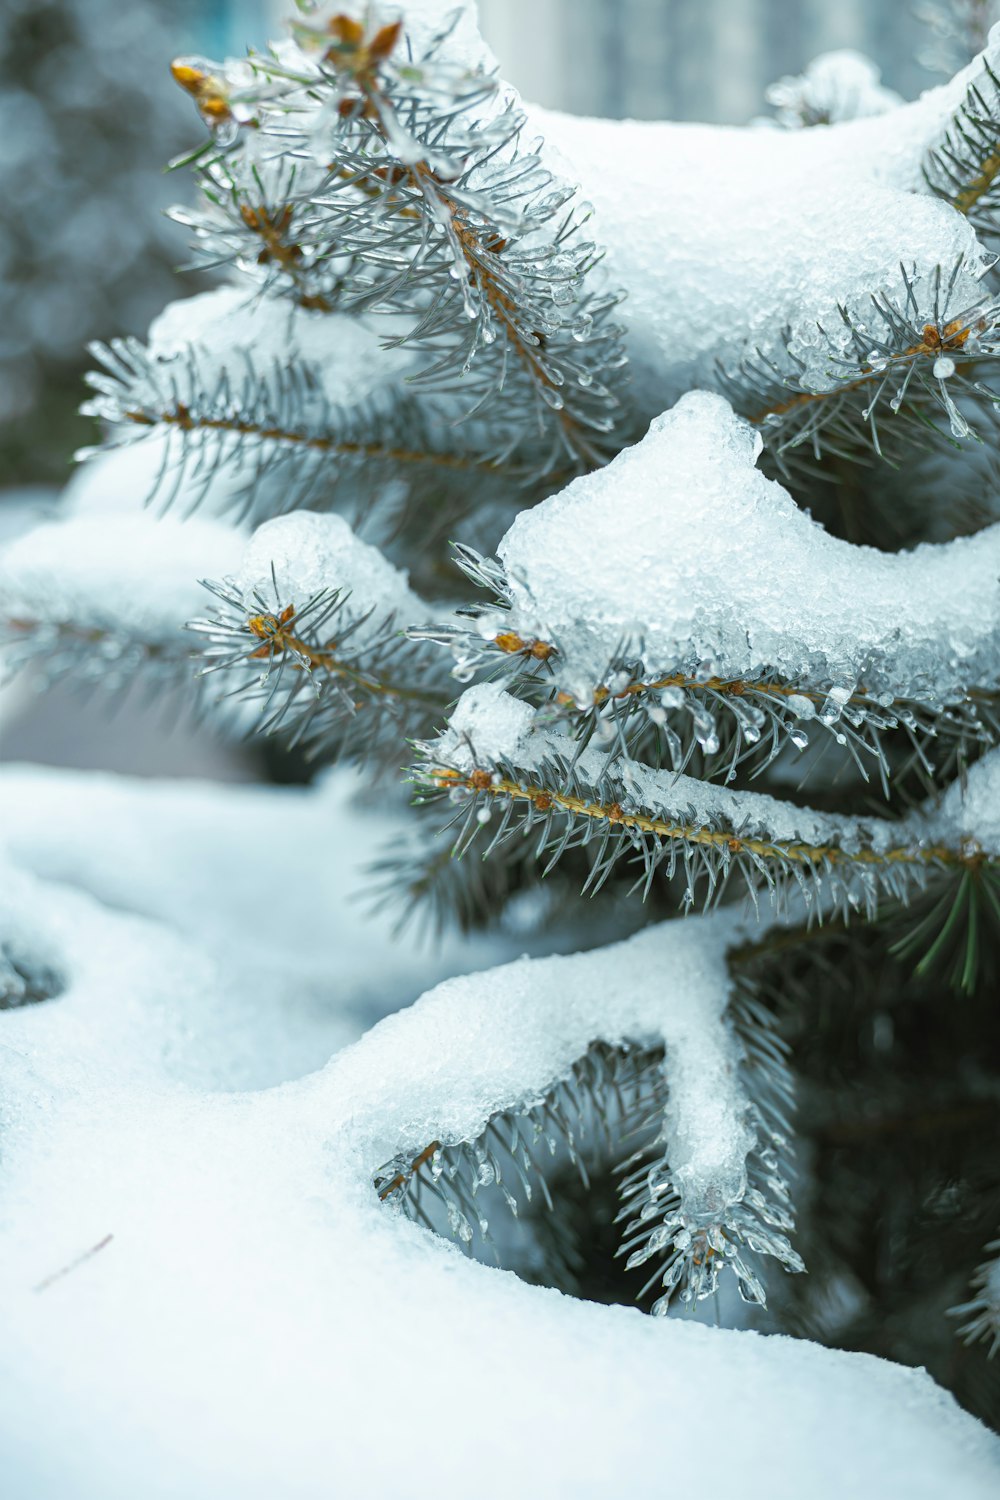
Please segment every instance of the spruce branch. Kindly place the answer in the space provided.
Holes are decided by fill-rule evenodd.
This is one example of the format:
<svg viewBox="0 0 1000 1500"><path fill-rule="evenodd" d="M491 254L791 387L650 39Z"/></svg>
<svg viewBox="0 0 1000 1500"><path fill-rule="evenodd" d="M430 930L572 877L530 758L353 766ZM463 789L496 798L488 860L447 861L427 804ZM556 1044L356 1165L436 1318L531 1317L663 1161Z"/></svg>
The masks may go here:
<svg viewBox="0 0 1000 1500"><path fill-rule="evenodd" d="M111 426L110 446L126 445L158 435L164 440L163 454L150 499L166 510L182 494L187 512L202 504L220 476L233 484L230 506L257 519L305 507L328 508L353 487L362 491L370 509L385 482L405 472L414 486L411 502L442 510L442 477L479 475L483 484L519 483L525 475L490 453L459 445L443 446L439 422L432 431L432 414L410 398L398 401L390 412L372 399L350 408L333 404L324 393L320 373L305 362L275 360L259 369L248 350L237 368L207 368L204 354L191 348L181 366L156 359L138 340L126 339L91 348L104 369L87 377L96 394L82 409Z"/></svg>
<svg viewBox="0 0 1000 1500"><path fill-rule="evenodd" d="M929 189L968 218L978 232L990 237L1000 232L1000 180L1000 79L984 57L982 73L970 86L943 138L930 152L923 168L924 177Z"/></svg>
<svg viewBox="0 0 1000 1500"><path fill-rule="evenodd" d="M273 574L269 592L256 588L247 592L231 581L203 584L219 603L209 616L190 622L189 628L202 637L202 674L222 673L234 682L227 695L253 705L260 712L259 734L280 734L292 745L302 745L313 758L392 756L402 742L444 718L450 698L437 659L406 641L393 614L355 605L349 590L334 588L323 591L298 604L284 596Z"/></svg>
<svg viewBox="0 0 1000 1500"><path fill-rule="evenodd" d="M795 1228L791 1202L788 1138L794 1094L787 1062L788 1048L775 1033L772 1018L747 982L738 983L728 1014L743 1049L742 1075L749 1086L754 1139L746 1158L746 1184L739 1198L727 1204L721 1213L691 1217L683 1184L671 1170L669 1144L652 1164L641 1149L622 1165L620 1222L625 1224L619 1255L624 1256L626 1270L655 1265L638 1298L655 1288L658 1294L650 1312L665 1315L675 1294L687 1304L714 1294L724 1268L733 1271L743 1301L766 1307L766 1292L755 1262L762 1257L772 1257L788 1272L803 1272L806 1267L787 1236Z"/></svg>
<svg viewBox="0 0 1000 1500"><path fill-rule="evenodd" d="M1000 869L995 863L971 860L963 869L958 879L919 897L912 911L888 914L899 933L888 950L902 962L912 964L917 977L942 974L954 992L969 995L975 992L984 974L989 974L994 949L1000 945Z"/></svg>
<svg viewBox="0 0 1000 1500"><path fill-rule="evenodd" d="M688 1303L713 1295L726 1268L733 1272L744 1300L764 1305L767 1295L755 1261L771 1256L789 1272L805 1269L786 1235L793 1227L787 1145L793 1095L786 1048L750 984L737 983L726 1020L738 1039L741 1081L746 1097L746 1180L731 1198L721 1184L707 1195L670 1169L670 1054L657 1047L593 1045L540 1099L493 1114L476 1138L431 1142L418 1153L395 1158L374 1174L378 1197L435 1231L453 1235L468 1249L501 1261L489 1229L495 1208L505 1207L530 1233L534 1198L544 1205L546 1224L560 1214L559 1173L564 1159L577 1171L584 1192L601 1205L593 1190L595 1179L610 1168L618 1180L620 1255L627 1270L656 1267L635 1298L644 1302L656 1285L651 1312L664 1314L675 1296ZM559 1253L546 1265L546 1279L568 1291L576 1290L571 1267ZM542 1234L536 1248L552 1250Z"/></svg>
<svg viewBox="0 0 1000 1500"><path fill-rule="evenodd" d="M951 1315L965 1320L958 1330L958 1336L967 1344L982 1342L988 1346L987 1357L992 1359L1000 1347L1000 1238L986 1245L985 1250L993 1253L975 1272L971 1281L972 1298L951 1310Z"/></svg>
<svg viewBox="0 0 1000 1500"><path fill-rule="evenodd" d="M584 669L575 668L572 642L555 643L528 632L522 634L505 619L514 602L502 565L465 547L455 549L460 568L495 597L491 607L460 610L470 621L409 628L410 639L433 642L448 650L454 659L452 674L459 683L481 676L504 679L505 684L543 709L551 722L566 720L578 741L597 740L604 748L684 772L700 754L705 779L733 780L738 767L750 763L752 777L762 773L788 745L803 751L817 730L848 755L865 782L874 768L885 796L889 796L891 778L902 781L913 769L926 787L962 764L969 753L1000 741L1000 688L979 685L929 704L883 691L877 694L815 679L789 681L773 670L754 677L718 675L711 662L668 667L647 662L642 646L624 640L612 654L604 670L588 680ZM909 750L903 762L889 763L888 742L898 731L904 736Z"/></svg>
<svg viewBox="0 0 1000 1500"><path fill-rule="evenodd" d="M994 429L999 392L985 382L1000 357L1000 301L987 297L970 307L954 308L955 290L963 276L964 264L960 259L947 273L938 266L928 295L904 265L900 267L904 290L901 298L874 293L865 323L841 305L842 332L819 331L827 341L826 373L822 379L788 341L780 357L757 347L734 371L720 371L721 384L736 408L757 426L782 472L791 472L804 453L815 463L827 454L855 461L874 455L894 464L911 449L978 440Z"/></svg>
<svg viewBox="0 0 1000 1500"><path fill-rule="evenodd" d="M448 827L458 827L453 850L459 857L485 834L484 858L518 840L532 840L534 853L550 871L569 849L584 848L591 856L584 891L597 891L622 859L640 867L632 889L648 893L656 872L682 876L685 903L693 903L698 886L706 885L706 904L718 900L733 875L739 875L753 898L762 886L781 905L790 889L798 888L818 912L862 910L874 916L880 894L903 902L933 874L997 862L969 840L954 845L924 838L913 828L875 819L864 822L828 816L821 821L825 837L812 839L767 830L768 803L776 813L780 805L753 793L713 791L712 807L696 813L694 802L705 790L703 784L604 755L592 748L577 755L550 746L536 753L529 768L501 759L477 759L463 752L455 765L434 742L423 747L425 761L413 772L423 800L447 798L458 805Z"/></svg>
<svg viewBox="0 0 1000 1500"><path fill-rule="evenodd" d="M175 639L118 625L103 626L70 619L32 618L21 616L0 617L0 645L5 673L10 677L31 667L46 687L65 682L83 694L94 690L122 694L136 684L152 701L166 692L193 691L193 650L180 634Z"/></svg>
<svg viewBox="0 0 1000 1500"><path fill-rule="evenodd" d="M386 316L388 342L411 347L422 366L412 378L419 394L458 397L466 419L485 413L498 440L498 459L517 453L538 477L602 463L620 405L621 330L609 320L619 295L596 285L599 249L580 234L591 211L541 165L536 148L521 149L525 115L509 100L500 100L496 78L453 69L438 56L446 33L433 40L425 57L414 59L398 24L368 30L343 15L322 24L303 23L295 31L303 51L298 69L285 54L251 58L260 86L252 121L228 148L214 152L202 170L210 211L194 222L196 231L215 256L259 267L263 237L266 273L300 299L304 267L317 274L307 295L337 310ZM317 160L316 120L322 121L329 153L320 168L263 195L260 140L273 135L302 163Z"/></svg>

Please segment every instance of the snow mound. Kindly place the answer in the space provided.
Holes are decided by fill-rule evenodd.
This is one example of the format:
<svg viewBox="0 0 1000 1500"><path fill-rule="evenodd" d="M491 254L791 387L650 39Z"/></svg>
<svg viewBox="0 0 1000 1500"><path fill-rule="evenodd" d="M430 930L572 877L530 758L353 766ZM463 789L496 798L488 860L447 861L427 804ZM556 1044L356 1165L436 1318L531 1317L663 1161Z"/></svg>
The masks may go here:
<svg viewBox="0 0 1000 1500"><path fill-rule="evenodd" d="M148 344L151 359L172 371L182 401L194 394L184 372L192 358L203 384L212 385L211 371L253 372L300 363L316 374L323 397L332 407L350 407L389 396L414 363L406 350L383 348L380 337L364 320L343 314L303 309L287 298L267 295L244 285L227 286L170 303L149 327Z"/></svg>

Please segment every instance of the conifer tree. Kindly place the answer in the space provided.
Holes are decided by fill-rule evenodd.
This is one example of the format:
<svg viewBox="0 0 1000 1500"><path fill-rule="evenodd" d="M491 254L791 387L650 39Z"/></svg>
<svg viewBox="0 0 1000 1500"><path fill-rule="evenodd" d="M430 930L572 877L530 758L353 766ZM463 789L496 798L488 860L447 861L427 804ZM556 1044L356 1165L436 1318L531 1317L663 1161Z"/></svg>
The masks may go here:
<svg viewBox="0 0 1000 1500"><path fill-rule="evenodd" d="M88 411L102 423L105 473L120 472L153 516L78 513L26 536L1 559L6 658L45 677L126 691L132 683L192 700L221 733L274 736L320 767L354 763L369 796L387 804L410 788L409 832L373 855L372 894L431 930L521 930L572 959L533 959L444 990L404 1019L428 1115L410 1114L366 1170L384 1212L414 1219L529 1280L586 1298L669 1314L707 1302L722 1319L925 1366L976 1416L1000 1424L1000 1175L1000 1026L994 1001L1000 961L1000 300L994 267L1000 228L1000 45L995 38L955 80L912 104L836 87L837 115L809 92L855 59L783 84L781 122L751 131L587 121L525 110L480 45L470 13L421 4L397 14L302 5L290 39L237 63L180 58L173 71L205 128L189 158L200 196L181 216L202 264L226 270L226 287L170 306L148 335L98 347ZM177 614L178 592L205 579L201 610Z"/></svg>

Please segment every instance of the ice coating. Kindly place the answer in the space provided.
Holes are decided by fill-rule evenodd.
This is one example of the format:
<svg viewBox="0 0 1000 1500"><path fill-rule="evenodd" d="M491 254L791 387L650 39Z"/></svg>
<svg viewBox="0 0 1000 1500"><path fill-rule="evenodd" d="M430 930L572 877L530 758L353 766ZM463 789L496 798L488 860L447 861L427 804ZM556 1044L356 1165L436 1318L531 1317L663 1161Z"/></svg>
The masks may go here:
<svg viewBox="0 0 1000 1500"><path fill-rule="evenodd" d="M237 382L240 374L266 373L293 364L306 365L318 375L322 395L331 406L351 407L372 400L390 404L413 361L405 350L383 348L380 336L364 320L342 314L303 309L287 298L267 295L246 284L227 286L170 303L149 327L148 352L165 373L172 373L181 400L192 395L186 363L193 354L202 386L210 389L223 369Z"/></svg>
<svg viewBox="0 0 1000 1500"><path fill-rule="evenodd" d="M0 618L74 625L157 639L178 634L205 600L197 579L229 573L240 555L242 540L238 532L220 523L206 520L157 520L149 515L89 516L36 527L0 551Z"/></svg>
<svg viewBox="0 0 1000 1500"><path fill-rule="evenodd" d="M624 757L616 757L609 768L628 790L630 808L693 827L722 826L769 841L824 846L887 848L900 840L900 828L889 821L823 813L757 792L738 791L683 775L651 768ZM539 771L547 761L572 762L580 775L593 784L601 783L610 766L607 749L594 742L579 755L574 738L534 721L530 706L503 691L497 684L487 682L466 690L453 711L447 729L428 749L429 762L454 768L466 774L475 768L488 769L500 759L529 774Z"/></svg>
<svg viewBox="0 0 1000 1500"><path fill-rule="evenodd" d="M920 168L928 149L936 144L981 66L978 60L950 83L881 116L797 131L653 122L592 120L536 109L530 113L562 175L578 182L595 207L594 236L607 250L607 274L628 293L620 311L628 332L635 398L650 417L705 378L716 360L732 368L754 344L780 353L785 327L818 384L828 383L829 362L816 323L836 334L842 325L836 304L846 303L863 323L874 291L902 296L901 262L923 279L927 294L932 271L966 257L968 270L955 294L954 315L983 297L976 284L986 262L969 223L950 206L927 195ZM987 54L996 62L996 43Z"/></svg>
<svg viewBox="0 0 1000 1500"><path fill-rule="evenodd" d="M232 1493L250 1500L326 1500L334 1474L338 1493L380 1500L401 1493L400 1446L385 1433L405 1426L405 1495L415 1500L465 1493L472 1472L480 1500L544 1491L605 1500L626 1472L636 1500L662 1500L664 1444L677 1486L704 1488L705 1451L722 1441L738 1455L741 1500L842 1500L847 1493L992 1500L1000 1474L1000 1443L921 1372L860 1355L568 1298L475 1263L378 1203L369 1174L395 1150L423 1139L428 1128L462 1130L569 1056L594 1023L605 1036L668 1026L694 1059L720 999L720 951L733 916L668 924L595 958L604 990L598 1010L589 977L575 996L586 959L516 965L441 987L315 1074L273 1088L275 1028L265 1000L299 1040L308 1016L274 985L289 964L302 990L304 950L329 960L340 943L365 954L356 978L393 952L387 933L346 914L361 838L334 837L312 790L129 785L113 778L2 770L0 836L16 828L16 851L94 891L90 897L4 871L0 900L4 927L65 971L64 997L0 1014L4 1149L0 1159L1 1450L8 1489L36 1500L215 1500ZM342 861L340 896L325 886L326 930L310 880L277 882L275 920L247 922L262 859L268 870L325 871ZM518 1389L518 1442L484 1445L484 1413L500 1410ZM434 1421L411 1420L416 1394L428 1388L447 1404L449 1442ZM217 976L253 935L257 944L234 997ZM205 951L199 940L199 891L220 892ZM147 915L101 909L96 896L126 906L132 893ZM545 1009L553 1039L536 1034L534 999ZM254 1079L240 1061L249 1046L262 1068ZM471 1341L488 1352L468 1379ZM100 859L100 839L111 836L116 859ZM727 1087L725 1056L706 1052ZM199 831L197 870L190 865L191 830Z"/></svg>
<svg viewBox="0 0 1000 1500"><path fill-rule="evenodd" d="M321 592L337 589L351 592L351 613L363 613L373 609L375 622L384 622L386 615L394 615L400 627L427 619L429 607L408 588L407 575L389 562L377 548L359 539L345 520L336 514L300 511L265 522L254 533L241 560L234 582L246 599L256 591L269 601L273 600L275 582L282 603L294 602L300 605Z"/></svg>
<svg viewBox="0 0 1000 1500"><path fill-rule="evenodd" d="M938 545L924 544L909 552L888 554L833 538L755 467L761 438L716 394L693 391L653 423L643 441L516 519L498 548L514 593L513 628L559 646L564 678L595 685L624 640L642 644L651 671L685 670L712 661L712 675L753 677L770 668L791 681L821 681L901 697L949 697L994 680L1000 621L1000 525Z"/></svg>

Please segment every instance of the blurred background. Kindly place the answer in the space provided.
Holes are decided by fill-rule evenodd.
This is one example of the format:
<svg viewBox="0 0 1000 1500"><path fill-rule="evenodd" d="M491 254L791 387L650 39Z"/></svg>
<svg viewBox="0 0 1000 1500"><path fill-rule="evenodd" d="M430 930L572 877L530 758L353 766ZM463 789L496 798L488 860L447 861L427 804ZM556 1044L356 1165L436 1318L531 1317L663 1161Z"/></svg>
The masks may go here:
<svg viewBox="0 0 1000 1500"><path fill-rule="evenodd" d="M163 212L190 191L183 172L165 175L165 163L201 139L195 112L170 79L169 60L181 54L237 54L280 33L290 0L0 0L0 541L50 500L69 474L72 453L97 435L78 413L88 340L142 332L163 304L205 284L176 270L185 258L184 234ZM884 84L910 98L962 65L1000 7L1000 0L545 0L479 0L482 24L507 76L529 99L575 113L744 123L767 112L766 88L783 75L798 74L818 53L847 46L868 54L882 71ZM155 773L161 770L218 773L214 750L164 751L162 731L145 723L109 734L97 706L69 716L55 693L31 712L6 713L0 729L0 758L31 758Z"/></svg>

